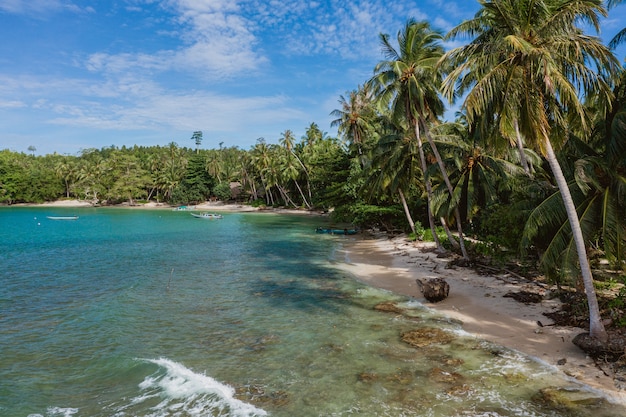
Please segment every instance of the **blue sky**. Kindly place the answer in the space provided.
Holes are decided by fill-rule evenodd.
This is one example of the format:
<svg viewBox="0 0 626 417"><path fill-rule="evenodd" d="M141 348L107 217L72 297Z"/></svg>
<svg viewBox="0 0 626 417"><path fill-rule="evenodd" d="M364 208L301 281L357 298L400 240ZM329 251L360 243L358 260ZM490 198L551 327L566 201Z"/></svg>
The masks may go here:
<svg viewBox="0 0 626 417"><path fill-rule="evenodd" d="M203 148L217 148L220 144L248 149L262 136L268 143L276 143L282 132L290 128L299 139L309 124L315 121L323 131L335 136L336 130L330 127L330 112L339 106L338 97L355 88L369 78L376 63L381 59L378 36L380 32L395 35L409 17L426 20L445 32L479 10L476 1L423 0L419 1L359 0L110 0L0 0L0 148L25 153L31 145L39 155L54 153L77 155L81 150L109 146L164 145L173 142L193 148L192 132L203 131ZM626 5L620 5L603 22L602 37L607 40L626 25ZM621 47L619 57L623 62L625 53Z"/></svg>

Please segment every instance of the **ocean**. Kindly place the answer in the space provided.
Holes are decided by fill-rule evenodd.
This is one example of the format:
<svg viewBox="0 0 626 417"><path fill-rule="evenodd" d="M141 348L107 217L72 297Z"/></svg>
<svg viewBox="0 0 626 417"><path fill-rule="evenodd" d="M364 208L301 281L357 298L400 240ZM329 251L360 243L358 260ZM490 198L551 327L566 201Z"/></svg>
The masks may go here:
<svg viewBox="0 0 626 417"><path fill-rule="evenodd" d="M554 368L461 331L459 324L423 307L419 302L362 284L342 268L341 248L359 237L315 234L316 226L328 226L326 218L268 213L224 213L223 219L198 219L183 211L103 208L1 207L0 216L0 417L51 417L368 416L582 416L626 416L626 407L607 402L600 394L562 376ZM374 306L392 302L398 309L391 312L380 311ZM50 220L46 216L79 215L78 220Z"/></svg>

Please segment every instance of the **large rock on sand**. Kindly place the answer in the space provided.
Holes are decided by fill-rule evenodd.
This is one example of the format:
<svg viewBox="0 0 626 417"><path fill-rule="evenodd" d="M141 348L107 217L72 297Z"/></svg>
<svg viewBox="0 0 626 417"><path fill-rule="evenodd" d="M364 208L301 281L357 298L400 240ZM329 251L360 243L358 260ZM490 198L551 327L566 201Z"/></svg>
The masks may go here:
<svg viewBox="0 0 626 417"><path fill-rule="evenodd" d="M446 280L442 278L431 278L433 279L424 280L418 279L416 280L417 284L421 291L424 297L430 302L438 302L443 300L448 297L450 287Z"/></svg>
<svg viewBox="0 0 626 417"><path fill-rule="evenodd" d="M626 335L619 333L610 332L608 341L604 342L590 336L589 333L582 333L577 335L571 342L595 359L599 359L613 362L622 357L626 356Z"/></svg>

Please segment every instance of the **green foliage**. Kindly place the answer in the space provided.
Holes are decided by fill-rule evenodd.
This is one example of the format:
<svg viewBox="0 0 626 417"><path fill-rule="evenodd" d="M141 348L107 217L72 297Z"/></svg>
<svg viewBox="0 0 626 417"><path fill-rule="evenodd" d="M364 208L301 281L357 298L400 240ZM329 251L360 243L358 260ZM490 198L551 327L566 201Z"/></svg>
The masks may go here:
<svg viewBox="0 0 626 417"><path fill-rule="evenodd" d="M232 198L231 193L231 191L229 183L224 182L219 184L218 184L213 187L213 194L221 201L227 201L231 199Z"/></svg>
<svg viewBox="0 0 626 417"><path fill-rule="evenodd" d="M204 161L199 155L195 155L190 160L186 172L185 177L178 186L173 190L171 200L174 204L197 204L208 200L215 180L206 170Z"/></svg>
<svg viewBox="0 0 626 417"><path fill-rule="evenodd" d="M445 243L443 242L447 242L447 235L445 232L444 228L440 226L437 226L436 229L437 236L440 242ZM434 240L431 229L429 228L424 230L423 237L423 241L429 242L433 242Z"/></svg>
<svg viewBox="0 0 626 417"><path fill-rule="evenodd" d="M495 204L483 210L479 219L477 219L475 231L479 236L479 240L488 242L492 245L512 251L517 251L521 240L524 224L526 220L524 213L513 209L510 205Z"/></svg>
<svg viewBox="0 0 626 417"><path fill-rule="evenodd" d="M266 207L266 204L264 200L262 199L254 199L250 204L250 206L257 208L261 208Z"/></svg>
<svg viewBox="0 0 626 417"><path fill-rule="evenodd" d="M376 227L387 231L398 230L405 230L406 224L402 208L398 206L383 207L359 203L349 205L345 205L337 208L333 213L333 219L344 222L349 222L364 228L371 228Z"/></svg>
<svg viewBox="0 0 626 417"><path fill-rule="evenodd" d="M409 239L413 241L423 241L425 236L426 230L420 222L415 222L414 227L415 225L415 234L411 231L408 236ZM427 230L430 232L430 229ZM432 238L432 232L430 235L431 235Z"/></svg>

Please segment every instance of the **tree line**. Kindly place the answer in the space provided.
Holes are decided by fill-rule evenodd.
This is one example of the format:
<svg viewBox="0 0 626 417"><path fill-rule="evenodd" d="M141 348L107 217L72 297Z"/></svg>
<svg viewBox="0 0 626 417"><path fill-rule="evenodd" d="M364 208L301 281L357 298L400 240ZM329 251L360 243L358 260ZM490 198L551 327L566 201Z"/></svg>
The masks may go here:
<svg viewBox="0 0 626 417"><path fill-rule="evenodd" d="M603 1L543 0L481 0L478 14L444 34L425 21L408 20L395 36L379 35L384 59L374 66L372 77L339 98L339 108L331 112L340 137L330 137L313 122L299 140L287 129L274 145L260 139L247 151L235 147L201 150L202 132L193 132L196 150L172 143L168 146L90 149L77 156L48 155L39 157L4 150L0 154L0 201L9 204L71 198L112 202L151 200L183 205L210 199L231 200L231 182L239 185L238 199L253 204L332 210L336 220L409 232L418 239L433 238L439 250L456 249L465 260L479 252L494 258L510 252L526 260L535 259L545 273L560 283L582 283L588 300L591 335L603 341L608 337L600 317L590 264L600 258L616 270L624 270L626 234L626 73L611 49L626 39L624 29L606 46L597 36L587 34L582 27L599 30L599 18L608 14ZM455 121L443 121L446 103L460 105ZM446 52L443 41L470 38L468 43ZM610 8L622 2L615 0L605 3Z"/></svg>

